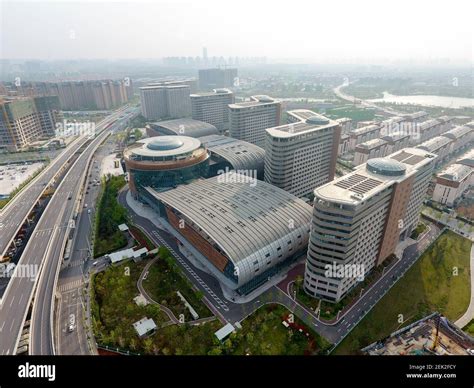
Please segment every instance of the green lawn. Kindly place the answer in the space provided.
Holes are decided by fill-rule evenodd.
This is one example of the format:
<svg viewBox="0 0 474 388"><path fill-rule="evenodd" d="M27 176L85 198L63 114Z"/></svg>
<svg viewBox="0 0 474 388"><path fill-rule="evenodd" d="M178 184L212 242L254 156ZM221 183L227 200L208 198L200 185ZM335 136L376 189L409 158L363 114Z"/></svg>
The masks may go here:
<svg viewBox="0 0 474 388"><path fill-rule="evenodd" d="M463 329L463 331L469 334L474 337L474 320L473 318Z"/></svg>
<svg viewBox="0 0 474 388"><path fill-rule="evenodd" d="M118 226L127 221L127 213L125 208L118 203L117 196L119 191L126 183L123 176L109 176L105 183L102 194L98 204L97 214L96 231L94 246L94 257L98 257L127 246L127 240L123 232L119 231Z"/></svg>
<svg viewBox="0 0 474 388"><path fill-rule="evenodd" d="M329 118L334 119L346 117L351 119L356 122L361 121L373 120L375 116L375 110L371 109L362 108L356 107L352 105L343 105L335 108L327 109L324 114L326 116Z"/></svg>
<svg viewBox="0 0 474 388"><path fill-rule="evenodd" d="M98 343L103 346L107 345L142 354L175 355L183 354L196 355L206 355L216 343L214 333L222 326L218 321L209 322L198 326L175 325L159 328L162 324L168 321L168 317L155 305L137 306L133 300L139 293L136 284L146 262L136 263L131 262L115 267L110 267L105 271L94 276L93 280L92 311L94 331ZM145 339L140 339L134 329L132 324L144 317L152 318L158 326L156 333ZM130 269L128 277L126 268Z"/></svg>
<svg viewBox="0 0 474 388"><path fill-rule="evenodd" d="M470 297L470 278L469 269L471 242L450 231L446 231L439 238L433 246L427 251L423 255L367 315L359 324L341 343L336 349L334 354L354 354L361 348L388 335L394 331L425 316L434 311L438 311L453 321L457 319L464 313L468 306ZM404 324L398 322L399 314L403 314ZM457 276L453 275L457 267Z"/></svg>
<svg viewBox="0 0 474 388"><path fill-rule="evenodd" d="M176 293L177 290L182 294L198 314L200 318L209 317L213 315L202 300L202 294L195 291L188 280L183 275L180 268L175 264L173 259L168 256L163 254L163 249L160 249L160 257L149 269L147 277L143 282L143 286L151 297L157 302L171 309L178 319L180 314L184 314L185 320L188 321L193 320L192 316Z"/></svg>
<svg viewBox="0 0 474 388"><path fill-rule="evenodd" d="M286 328L281 322L291 313L284 307L277 304L263 306L242 322L242 329L234 333L220 345L216 345L209 354L240 355L296 355L317 354L327 349L330 345L327 341L310 329L305 326L299 318L294 317L297 327L293 328ZM303 328L309 335L299 332L299 328Z"/></svg>

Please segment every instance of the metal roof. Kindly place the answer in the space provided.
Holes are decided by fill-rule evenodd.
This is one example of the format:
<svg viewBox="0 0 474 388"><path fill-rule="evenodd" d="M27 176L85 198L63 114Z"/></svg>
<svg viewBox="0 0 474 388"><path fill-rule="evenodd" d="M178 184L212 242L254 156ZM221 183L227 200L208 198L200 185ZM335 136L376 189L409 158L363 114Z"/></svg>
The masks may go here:
<svg viewBox="0 0 474 388"><path fill-rule="evenodd" d="M181 119L169 120L151 123L149 125L152 130L156 131L165 135L181 135L193 137L195 138L208 135L214 134L218 134L218 130L214 125L197 120L186 118Z"/></svg>
<svg viewBox="0 0 474 388"><path fill-rule="evenodd" d="M382 139L378 138L377 139L373 139L357 145L356 148L370 149L373 149L386 144L388 142Z"/></svg>
<svg viewBox="0 0 474 388"><path fill-rule="evenodd" d="M234 264L261 253L274 242L287 236L289 240L295 240L296 236L306 233L309 227L312 215L312 207L297 197L283 190L265 182L256 180L232 171L209 179L201 180L164 192L159 193L151 189L148 191L156 198L179 212L185 218L189 219L205 232L222 250Z"/></svg>
<svg viewBox="0 0 474 388"><path fill-rule="evenodd" d="M442 135L448 137L452 139L458 139L464 136L470 132L474 131L474 129L466 125L467 126L458 126L446 132Z"/></svg>
<svg viewBox="0 0 474 388"><path fill-rule="evenodd" d="M210 135L208 136L200 137L199 139L204 146L212 153L218 155L226 160L232 165L235 170L259 170L263 169L265 155L265 151L261 148L253 144L244 141L221 135Z"/></svg>
<svg viewBox="0 0 474 388"><path fill-rule="evenodd" d="M473 173L473 168L466 165L458 164L452 164L436 175L439 176L438 177L457 182L461 182L468 177Z"/></svg>
<svg viewBox="0 0 474 388"><path fill-rule="evenodd" d="M153 319L145 317L138 321L134 323L133 322L133 326L139 336L142 337L148 333L156 329L157 327Z"/></svg>
<svg viewBox="0 0 474 388"><path fill-rule="evenodd" d="M452 139L449 138L444 136L439 136L432 138L418 145L416 148L424 149L424 150L435 153L444 146L452 142Z"/></svg>

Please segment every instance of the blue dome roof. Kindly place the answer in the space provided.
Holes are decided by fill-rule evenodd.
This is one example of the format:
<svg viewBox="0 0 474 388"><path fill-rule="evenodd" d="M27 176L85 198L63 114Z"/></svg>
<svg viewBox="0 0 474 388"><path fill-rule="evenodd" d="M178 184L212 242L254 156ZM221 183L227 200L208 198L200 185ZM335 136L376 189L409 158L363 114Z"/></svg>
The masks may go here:
<svg viewBox="0 0 474 388"><path fill-rule="evenodd" d="M323 117L317 116L311 116L306 119L306 122L310 124L321 125L325 125L329 124L330 121L327 119Z"/></svg>
<svg viewBox="0 0 474 388"><path fill-rule="evenodd" d="M401 176L405 174L406 170L406 166L403 164L395 160L387 158L375 158L367 161L366 170L375 174L387 176Z"/></svg>
<svg viewBox="0 0 474 388"><path fill-rule="evenodd" d="M160 151L166 151L175 149L179 148L184 145L183 141L176 137L177 138L173 137L159 138L158 136L158 138L154 140L147 144L147 148L151 150Z"/></svg>

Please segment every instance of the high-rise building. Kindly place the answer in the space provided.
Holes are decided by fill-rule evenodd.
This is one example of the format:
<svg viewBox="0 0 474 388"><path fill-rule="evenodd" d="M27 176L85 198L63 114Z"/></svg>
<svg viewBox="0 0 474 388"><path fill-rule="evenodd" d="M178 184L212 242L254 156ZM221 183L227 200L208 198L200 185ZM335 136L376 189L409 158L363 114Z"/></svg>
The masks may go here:
<svg viewBox="0 0 474 388"><path fill-rule="evenodd" d="M170 119L187 117L191 115L190 88L188 85L182 85L157 83L140 88L140 98L142 114L147 120L157 120L165 118L170 118Z"/></svg>
<svg viewBox="0 0 474 388"><path fill-rule="evenodd" d="M0 148L12 151L18 151L24 149L37 140L54 136L54 132L56 125L62 118L62 114L59 107L59 100L57 96L49 96L45 97L37 97L33 98L29 97L0 101Z"/></svg>
<svg viewBox="0 0 474 388"><path fill-rule="evenodd" d="M197 79L193 78L188 78L186 79L182 79L172 80L166 79L148 83L147 86L177 86L184 85L189 87L191 93L196 93L198 90L198 83Z"/></svg>
<svg viewBox="0 0 474 388"><path fill-rule="evenodd" d="M304 285L305 291L312 296L335 302L340 300L370 271L396 252L398 243L408 237L417 226L420 211L432 174L436 155L419 149L406 148L384 158L371 159L365 164L358 166L354 171L314 190L315 195L310 239L307 256Z"/></svg>
<svg viewBox="0 0 474 388"><path fill-rule="evenodd" d="M265 181L299 197L311 197L314 189L334 179L338 151L341 133L340 123L328 119L309 110L300 110L288 111L288 117L295 118L299 121L293 121L289 124L266 129L265 158L265 172L264 177Z"/></svg>
<svg viewBox="0 0 474 388"><path fill-rule="evenodd" d="M122 80L99 80L50 82L22 82L21 86L10 85L11 93L22 96L58 96L60 105L62 110L108 110L127 103L133 95L133 88L131 79L128 77Z"/></svg>
<svg viewBox="0 0 474 388"><path fill-rule="evenodd" d="M203 69L199 70L199 88L202 90L209 90L217 88L223 88L230 87L234 86L234 81L238 74L237 69L235 68L214 68L210 69Z"/></svg>
<svg viewBox="0 0 474 388"><path fill-rule="evenodd" d="M229 135L234 138L249 142L263 148L265 147L266 129L278 126L280 125L281 106L281 102L265 95L251 96L251 101L237 103L229 105Z"/></svg>
<svg viewBox="0 0 474 388"><path fill-rule="evenodd" d="M42 97L33 97L38 117L39 122L42 132L42 136L50 137L54 137L57 129L57 124L63 120L63 116L60 107L59 98L56 96L44 96Z"/></svg>
<svg viewBox="0 0 474 388"><path fill-rule="evenodd" d="M199 120L213 125L221 132L223 132L229 128L229 104L234 104L234 94L228 89L214 89L212 92L191 94L191 103L192 119Z"/></svg>

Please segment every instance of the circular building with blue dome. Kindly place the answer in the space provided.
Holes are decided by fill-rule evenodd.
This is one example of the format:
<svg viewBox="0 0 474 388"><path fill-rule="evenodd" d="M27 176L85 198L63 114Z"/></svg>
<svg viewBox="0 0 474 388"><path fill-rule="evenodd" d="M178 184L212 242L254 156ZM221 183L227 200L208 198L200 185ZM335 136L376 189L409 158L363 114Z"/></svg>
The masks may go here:
<svg viewBox="0 0 474 388"><path fill-rule="evenodd" d="M129 173L129 184L132 195L137 198L147 195L147 187L153 188L156 192L165 191L196 179L207 176L210 154L199 139L186 136L159 136L140 140L126 148L124 152L124 157L126 168Z"/></svg>

